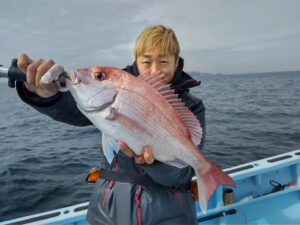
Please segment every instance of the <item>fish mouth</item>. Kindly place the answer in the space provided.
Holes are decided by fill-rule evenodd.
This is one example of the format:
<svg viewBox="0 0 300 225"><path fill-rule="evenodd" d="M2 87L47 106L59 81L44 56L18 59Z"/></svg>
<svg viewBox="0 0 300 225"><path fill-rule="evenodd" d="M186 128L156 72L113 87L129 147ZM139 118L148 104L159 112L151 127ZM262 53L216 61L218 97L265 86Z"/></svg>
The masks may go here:
<svg viewBox="0 0 300 225"><path fill-rule="evenodd" d="M81 81L79 78L79 74L78 71L74 70L72 72L71 70L68 74L67 81L70 85L76 85L82 82Z"/></svg>
<svg viewBox="0 0 300 225"><path fill-rule="evenodd" d="M65 92L69 90L68 86L67 88L67 83L70 82L71 82L71 78L69 73L68 72L64 72L61 74L60 75L57 80L53 81L54 85L57 90L61 92Z"/></svg>

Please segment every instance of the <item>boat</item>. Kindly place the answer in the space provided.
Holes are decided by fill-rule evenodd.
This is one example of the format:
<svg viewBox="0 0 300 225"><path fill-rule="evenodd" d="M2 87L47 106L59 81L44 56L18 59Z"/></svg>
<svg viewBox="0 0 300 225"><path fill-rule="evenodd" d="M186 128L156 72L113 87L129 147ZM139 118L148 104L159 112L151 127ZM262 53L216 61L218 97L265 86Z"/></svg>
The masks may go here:
<svg viewBox="0 0 300 225"><path fill-rule="evenodd" d="M221 224L225 225L238 224L300 224L300 149L290 152L255 161L226 169L223 170L230 175L236 183L236 188L229 189L229 187L223 186L219 186L209 202L207 213L202 213L199 207L198 201L195 202L199 224ZM84 225L88 224L85 219L89 202L79 204L59 209L23 217L7 221L0 222L0 225L18 225L22 224L39 225Z"/></svg>

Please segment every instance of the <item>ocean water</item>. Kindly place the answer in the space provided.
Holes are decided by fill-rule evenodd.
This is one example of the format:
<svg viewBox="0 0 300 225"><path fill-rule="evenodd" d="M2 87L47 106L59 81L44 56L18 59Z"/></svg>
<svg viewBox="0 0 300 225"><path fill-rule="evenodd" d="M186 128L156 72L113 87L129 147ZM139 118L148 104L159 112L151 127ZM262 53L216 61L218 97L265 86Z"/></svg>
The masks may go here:
<svg viewBox="0 0 300 225"><path fill-rule="evenodd" d="M14 89L8 88L5 83L0 83L0 180L0 221L54 209L88 201L92 190L93 186L85 183L85 177L90 168L94 166L99 166L100 133L94 126L84 127L76 127L57 122L37 112L29 106L21 102ZM300 148L300 72L290 73L239 75L203 75L195 74L194 77L202 81L201 86L193 89L192 93L203 99L206 109L207 140L205 150L207 156L223 168L225 168L260 159Z"/></svg>

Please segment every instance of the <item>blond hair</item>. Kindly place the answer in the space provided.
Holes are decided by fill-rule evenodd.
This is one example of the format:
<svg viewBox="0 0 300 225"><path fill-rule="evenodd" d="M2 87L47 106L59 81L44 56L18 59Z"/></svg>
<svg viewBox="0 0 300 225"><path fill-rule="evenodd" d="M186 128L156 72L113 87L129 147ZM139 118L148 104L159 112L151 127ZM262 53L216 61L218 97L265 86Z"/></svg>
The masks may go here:
<svg viewBox="0 0 300 225"><path fill-rule="evenodd" d="M174 55L176 59L179 56L180 50L179 44L174 31L170 28L168 28L162 25L154 25L149 27L148 27L141 32L137 38L135 43L134 50L135 59L143 54L146 50L150 49L154 49L158 50L161 54L168 55Z"/></svg>

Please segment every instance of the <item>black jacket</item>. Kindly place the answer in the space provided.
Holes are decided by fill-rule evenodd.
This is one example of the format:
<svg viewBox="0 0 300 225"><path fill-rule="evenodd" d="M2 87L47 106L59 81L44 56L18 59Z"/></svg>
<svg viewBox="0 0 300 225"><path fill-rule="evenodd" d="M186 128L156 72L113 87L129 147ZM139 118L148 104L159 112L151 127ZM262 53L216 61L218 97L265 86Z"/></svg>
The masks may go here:
<svg viewBox="0 0 300 225"><path fill-rule="evenodd" d="M189 182L194 175L193 169L189 166L181 169L156 161L151 165L139 165L135 164L133 159L128 157L120 151L111 165L108 165L103 155L101 161L103 167L122 172L129 172L144 176L158 184L153 186L138 185L107 180L101 180L97 182L90 203L87 218L91 224L116 225L125 225L138 224L138 217L140 217L143 225L188 224L197 224L193 199L187 188L182 187ZM55 120L77 126L82 126L91 125L90 121L77 109L75 101L69 92L59 93L51 98L45 99L27 91L23 83L17 82L17 91L22 100L29 104L40 112L49 116ZM180 58L179 65L171 83L173 87L187 106L195 115L200 122L204 132L199 149L202 150L205 142L205 108L201 100L189 93L189 89L200 84L183 71L183 59ZM127 66L124 70L136 76L139 74L135 62L132 66Z"/></svg>

